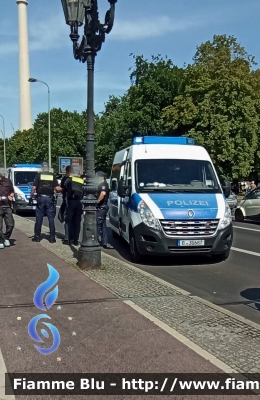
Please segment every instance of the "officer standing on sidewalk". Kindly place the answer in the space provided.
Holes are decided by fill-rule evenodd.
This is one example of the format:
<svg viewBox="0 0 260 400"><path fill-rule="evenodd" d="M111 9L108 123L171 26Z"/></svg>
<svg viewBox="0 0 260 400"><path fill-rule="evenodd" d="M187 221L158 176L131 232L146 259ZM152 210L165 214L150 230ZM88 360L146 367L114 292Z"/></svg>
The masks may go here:
<svg viewBox="0 0 260 400"><path fill-rule="evenodd" d="M98 202L96 211L97 225L98 236L100 237L101 244L104 248L108 248L108 236L107 231L106 218L109 208L107 202L108 204L109 192L109 188L107 183L105 179L106 178L106 174L104 172L100 171L96 173L96 175L99 183L98 185L97 200Z"/></svg>
<svg viewBox="0 0 260 400"><path fill-rule="evenodd" d="M5 178L5 168L0 165L0 249L4 249L4 247L10 247L10 242L9 240L11 236L14 226L14 221L11 206L13 200L14 194L14 188L12 183L10 179ZM3 233L3 220L5 223L6 229L6 233Z"/></svg>
<svg viewBox="0 0 260 400"><path fill-rule="evenodd" d="M64 193L67 202L67 206L65 212L65 222L68 226L68 240L64 239L63 244L70 244L72 242L77 247L79 238L81 225L81 217L83 212L82 205L81 201L83 197L83 190L84 180L78 176L77 171L74 171L72 165L69 168L70 177L64 183Z"/></svg>
<svg viewBox="0 0 260 400"><path fill-rule="evenodd" d="M65 236L63 242L63 244L69 244L69 229L68 225L65 221L65 213L67 205L66 193L65 188L65 183L68 178L69 178L70 174L71 167L67 165L65 173L66 171L66 173L64 177L62 178L60 186L61 186L62 190L62 197L63 201L60 208L60 212L59 213L61 218L58 217L61 223L65 222L64 227L65 232Z"/></svg>
<svg viewBox="0 0 260 400"><path fill-rule="evenodd" d="M46 215L48 219L49 223L50 233L50 243L55 243L56 241L55 223L54 222L56 214L55 194L54 191L61 192L62 190L58 183L57 179L53 173L49 172L49 165L45 161L42 165L42 172L36 175L31 192L30 204L32 204L32 199L34 195L35 191L37 191L37 194L36 219L34 231L35 235L32 241L36 242L40 242L41 229L44 216Z"/></svg>

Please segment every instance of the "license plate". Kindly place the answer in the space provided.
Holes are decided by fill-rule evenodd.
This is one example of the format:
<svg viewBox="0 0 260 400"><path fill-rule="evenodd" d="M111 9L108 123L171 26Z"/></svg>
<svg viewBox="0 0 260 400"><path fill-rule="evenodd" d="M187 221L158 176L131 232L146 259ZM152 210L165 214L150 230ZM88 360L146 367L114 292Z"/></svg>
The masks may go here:
<svg viewBox="0 0 260 400"><path fill-rule="evenodd" d="M205 245L205 241L203 240L178 240L178 246L195 246L193 247L199 246L203 246Z"/></svg>

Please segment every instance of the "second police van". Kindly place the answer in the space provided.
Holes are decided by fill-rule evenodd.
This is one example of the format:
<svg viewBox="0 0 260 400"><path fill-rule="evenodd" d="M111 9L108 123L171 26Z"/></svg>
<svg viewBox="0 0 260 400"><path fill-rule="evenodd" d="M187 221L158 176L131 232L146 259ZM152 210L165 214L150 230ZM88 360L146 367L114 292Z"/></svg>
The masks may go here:
<svg viewBox="0 0 260 400"><path fill-rule="evenodd" d="M196 254L211 255L216 261L223 261L228 258L233 240L233 233L231 212L226 200L231 191L230 182L225 181L221 184L209 155L205 148L195 145L194 139L182 137L157 137L148 136L134 138L133 145L115 154L111 175L111 185L109 203L109 219L113 236L121 236L128 242L132 261L139 262L144 255L168 256L182 254Z"/></svg>
<svg viewBox="0 0 260 400"><path fill-rule="evenodd" d="M12 181L14 187L15 197L14 195L13 209L14 213L26 211L31 211L36 209L37 200L35 198L33 201L33 205L29 205L30 194L35 177L37 173L41 172L41 164L14 164L11 168L7 168L6 177Z"/></svg>

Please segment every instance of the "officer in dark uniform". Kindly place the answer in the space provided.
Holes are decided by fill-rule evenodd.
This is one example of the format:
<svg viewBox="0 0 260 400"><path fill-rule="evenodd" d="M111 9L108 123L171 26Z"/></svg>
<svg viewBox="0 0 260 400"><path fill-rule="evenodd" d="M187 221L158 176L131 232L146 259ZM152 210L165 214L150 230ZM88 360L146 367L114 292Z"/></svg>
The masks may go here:
<svg viewBox="0 0 260 400"><path fill-rule="evenodd" d="M98 236L99 236L101 240L101 244L104 248L108 248L108 236L107 231L106 218L109 208L107 202L108 204L109 192L109 188L107 183L105 179L107 175L103 172L100 171L96 173L96 175L99 183L98 186L98 191L96 196L98 202L96 211L97 225Z"/></svg>
<svg viewBox="0 0 260 400"><path fill-rule="evenodd" d="M34 231L35 234L32 240L36 242L40 241L41 230L43 219L46 214L49 222L50 234L50 243L56 243L55 232L55 223L54 223L56 212L55 195L54 191L61 192L62 188L58 184L57 180L53 173L49 172L49 167L48 163L42 163L42 172L36 175L31 192L30 204L32 203L32 199L34 195L35 191L37 191L36 221Z"/></svg>
<svg viewBox="0 0 260 400"><path fill-rule="evenodd" d="M77 247L78 243L81 225L81 217L83 212L82 205L81 201L83 197L83 188L84 182L82 178L78 177L72 167L69 167L69 171L70 175L67 179L64 184L64 194L66 199L67 205L65 212L65 222L68 226L68 240L64 240L62 244L69 244L72 242Z"/></svg>
<svg viewBox="0 0 260 400"><path fill-rule="evenodd" d="M62 178L60 186L61 186L62 190L62 195L63 201L61 206L60 211L62 218L62 223L65 222L64 226L65 232L65 236L63 242L63 244L69 244L69 229L68 225L65 221L65 213L67 205L66 195L65 184L66 180L69 178L70 174L71 167L67 165L66 170L66 175Z"/></svg>

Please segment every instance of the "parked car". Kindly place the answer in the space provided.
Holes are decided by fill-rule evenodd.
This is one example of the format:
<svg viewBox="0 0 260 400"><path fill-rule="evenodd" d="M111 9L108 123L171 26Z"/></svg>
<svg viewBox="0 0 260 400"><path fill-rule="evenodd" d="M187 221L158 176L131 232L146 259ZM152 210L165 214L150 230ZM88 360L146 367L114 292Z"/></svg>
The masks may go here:
<svg viewBox="0 0 260 400"><path fill-rule="evenodd" d="M230 196L226 199L229 206L231 210L237 207L238 201L237 202L237 197L233 191L231 191Z"/></svg>
<svg viewBox="0 0 260 400"><path fill-rule="evenodd" d="M260 220L260 189L259 187L254 190L248 193L239 204L235 212L235 220L238 222L243 222L245 218L251 219L254 220Z"/></svg>

